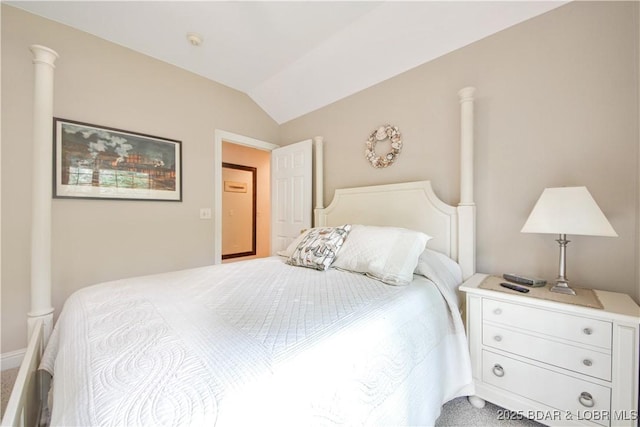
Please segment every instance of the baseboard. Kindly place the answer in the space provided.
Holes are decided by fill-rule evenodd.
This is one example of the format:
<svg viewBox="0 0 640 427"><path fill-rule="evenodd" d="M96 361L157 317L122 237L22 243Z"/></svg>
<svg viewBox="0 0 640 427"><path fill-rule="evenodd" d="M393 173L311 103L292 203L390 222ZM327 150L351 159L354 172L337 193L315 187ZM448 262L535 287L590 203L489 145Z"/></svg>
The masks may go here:
<svg viewBox="0 0 640 427"><path fill-rule="evenodd" d="M23 359L26 352L26 348L18 350L1 354L0 366L0 370L5 370L19 367Z"/></svg>

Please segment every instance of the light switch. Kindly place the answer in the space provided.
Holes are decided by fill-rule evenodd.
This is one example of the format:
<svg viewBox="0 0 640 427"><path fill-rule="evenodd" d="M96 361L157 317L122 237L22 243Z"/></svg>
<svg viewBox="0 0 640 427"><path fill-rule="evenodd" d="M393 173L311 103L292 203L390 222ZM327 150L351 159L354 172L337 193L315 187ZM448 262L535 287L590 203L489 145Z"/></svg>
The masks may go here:
<svg viewBox="0 0 640 427"><path fill-rule="evenodd" d="M208 220L212 218L211 209L212 208L200 208L200 219L204 220Z"/></svg>

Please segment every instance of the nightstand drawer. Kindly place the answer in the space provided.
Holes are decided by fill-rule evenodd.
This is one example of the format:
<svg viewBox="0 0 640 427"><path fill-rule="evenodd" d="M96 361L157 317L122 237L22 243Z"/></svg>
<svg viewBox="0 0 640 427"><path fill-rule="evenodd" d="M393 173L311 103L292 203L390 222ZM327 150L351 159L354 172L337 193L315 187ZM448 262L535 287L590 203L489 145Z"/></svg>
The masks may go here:
<svg viewBox="0 0 640 427"><path fill-rule="evenodd" d="M484 323L483 328L483 344L495 348L535 360L605 380L611 381L611 356L608 354L547 339L491 325Z"/></svg>
<svg viewBox="0 0 640 427"><path fill-rule="evenodd" d="M489 321L517 328L598 347L605 349L611 349L612 337L612 323L605 321L592 319L528 306L489 299L483 299L483 320Z"/></svg>
<svg viewBox="0 0 640 427"><path fill-rule="evenodd" d="M575 420L578 412L601 413L609 413L610 409L611 390L606 387L538 367L487 351L483 351L482 378L484 382L524 397L544 404L550 407L573 413ZM592 421L605 426L609 426L608 420L597 420Z"/></svg>

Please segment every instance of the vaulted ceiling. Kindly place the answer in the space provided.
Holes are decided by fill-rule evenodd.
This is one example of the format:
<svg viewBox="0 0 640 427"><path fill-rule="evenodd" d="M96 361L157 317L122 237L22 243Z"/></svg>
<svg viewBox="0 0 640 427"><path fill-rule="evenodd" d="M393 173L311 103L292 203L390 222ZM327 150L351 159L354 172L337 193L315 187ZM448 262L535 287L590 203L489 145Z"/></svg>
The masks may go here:
<svg viewBox="0 0 640 427"><path fill-rule="evenodd" d="M246 93L278 123L283 123L329 104L454 50L562 5L567 1L388 1L382 2L360 1L256 1L9 1L8 4L86 32L190 71ZM194 33L202 38L198 47L188 41L187 33Z"/></svg>

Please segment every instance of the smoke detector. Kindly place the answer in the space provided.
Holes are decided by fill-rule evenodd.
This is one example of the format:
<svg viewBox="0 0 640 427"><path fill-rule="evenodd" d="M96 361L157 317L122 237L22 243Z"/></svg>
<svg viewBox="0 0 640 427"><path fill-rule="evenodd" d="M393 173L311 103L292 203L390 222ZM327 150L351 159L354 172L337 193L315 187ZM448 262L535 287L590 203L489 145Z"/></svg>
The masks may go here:
<svg viewBox="0 0 640 427"><path fill-rule="evenodd" d="M196 47L201 45L203 41L203 39L201 35L194 33L190 32L188 33L187 34L187 39L192 46L196 46Z"/></svg>

